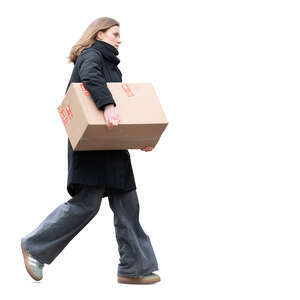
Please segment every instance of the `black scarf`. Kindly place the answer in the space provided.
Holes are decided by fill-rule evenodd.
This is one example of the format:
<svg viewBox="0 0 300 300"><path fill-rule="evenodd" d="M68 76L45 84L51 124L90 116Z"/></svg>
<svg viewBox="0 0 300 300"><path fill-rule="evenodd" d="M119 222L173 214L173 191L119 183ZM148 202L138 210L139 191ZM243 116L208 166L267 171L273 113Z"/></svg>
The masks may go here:
<svg viewBox="0 0 300 300"><path fill-rule="evenodd" d="M91 46L91 48L94 48L100 51L103 56L112 63L117 66L120 62L120 59L116 56L119 54L118 50L114 46L110 44L100 40L96 40Z"/></svg>

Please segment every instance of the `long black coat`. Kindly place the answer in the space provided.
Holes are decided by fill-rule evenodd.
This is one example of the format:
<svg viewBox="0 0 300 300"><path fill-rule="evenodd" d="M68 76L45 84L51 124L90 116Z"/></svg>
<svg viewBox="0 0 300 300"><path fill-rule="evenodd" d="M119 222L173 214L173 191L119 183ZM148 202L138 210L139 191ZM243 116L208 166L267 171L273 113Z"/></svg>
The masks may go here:
<svg viewBox="0 0 300 300"><path fill-rule="evenodd" d="M96 185L100 187L111 188L127 191L136 189L135 181L131 163L129 150L100 150L78 151L74 151L68 138L68 170L67 189L70 195L74 196L81 184ZM74 64L74 68L69 82L67 87L66 92L72 82L82 82L91 95L98 109L103 111L106 104L116 104L105 82L122 82L122 74L117 66L120 61L118 57L118 50L113 46L97 39L90 47L83 50L78 57ZM108 195L106 191L104 197Z"/></svg>

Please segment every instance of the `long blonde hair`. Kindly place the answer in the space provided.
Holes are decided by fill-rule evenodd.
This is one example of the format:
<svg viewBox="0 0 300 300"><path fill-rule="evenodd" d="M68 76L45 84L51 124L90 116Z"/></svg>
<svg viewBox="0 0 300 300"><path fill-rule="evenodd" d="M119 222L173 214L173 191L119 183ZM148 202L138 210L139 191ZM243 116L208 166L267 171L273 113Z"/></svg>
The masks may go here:
<svg viewBox="0 0 300 300"><path fill-rule="evenodd" d="M104 32L111 27L115 25L120 26L119 22L114 19L107 17L102 17L94 20L87 28L84 32L79 40L72 48L67 58L69 63L75 62L78 57L82 51L86 48L88 48L96 41L96 37L98 32L100 30Z"/></svg>

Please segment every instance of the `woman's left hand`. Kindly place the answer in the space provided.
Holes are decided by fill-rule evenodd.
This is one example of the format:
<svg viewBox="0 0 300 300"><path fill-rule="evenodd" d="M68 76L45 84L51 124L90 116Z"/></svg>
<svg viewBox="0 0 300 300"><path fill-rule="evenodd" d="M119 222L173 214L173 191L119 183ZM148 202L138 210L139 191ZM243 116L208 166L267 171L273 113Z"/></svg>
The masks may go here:
<svg viewBox="0 0 300 300"><path fill-rule="evenodd" d="M149 146L147 146L145 147L140 150L145 151L147 151L145 152L153 150L153 147Z"/></svg>

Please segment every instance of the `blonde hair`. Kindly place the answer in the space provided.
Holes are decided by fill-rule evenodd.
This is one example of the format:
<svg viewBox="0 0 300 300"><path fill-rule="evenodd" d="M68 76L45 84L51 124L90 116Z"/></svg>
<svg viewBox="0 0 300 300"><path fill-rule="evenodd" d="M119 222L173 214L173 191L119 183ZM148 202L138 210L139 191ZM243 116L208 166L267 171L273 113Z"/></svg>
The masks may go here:
<svg viewBox="0 0 300 300"><path fill-rule="evenodd" d="M79 40L72 48L67 58L69 63L75 62L78 57L83 50L90 47L96 40L96 38L97 34L100 30L104 32L111 27L116 25L120 26L119 22L114 19L107 17L102 17L94 20L87 28L84 32Z"/></svg>

